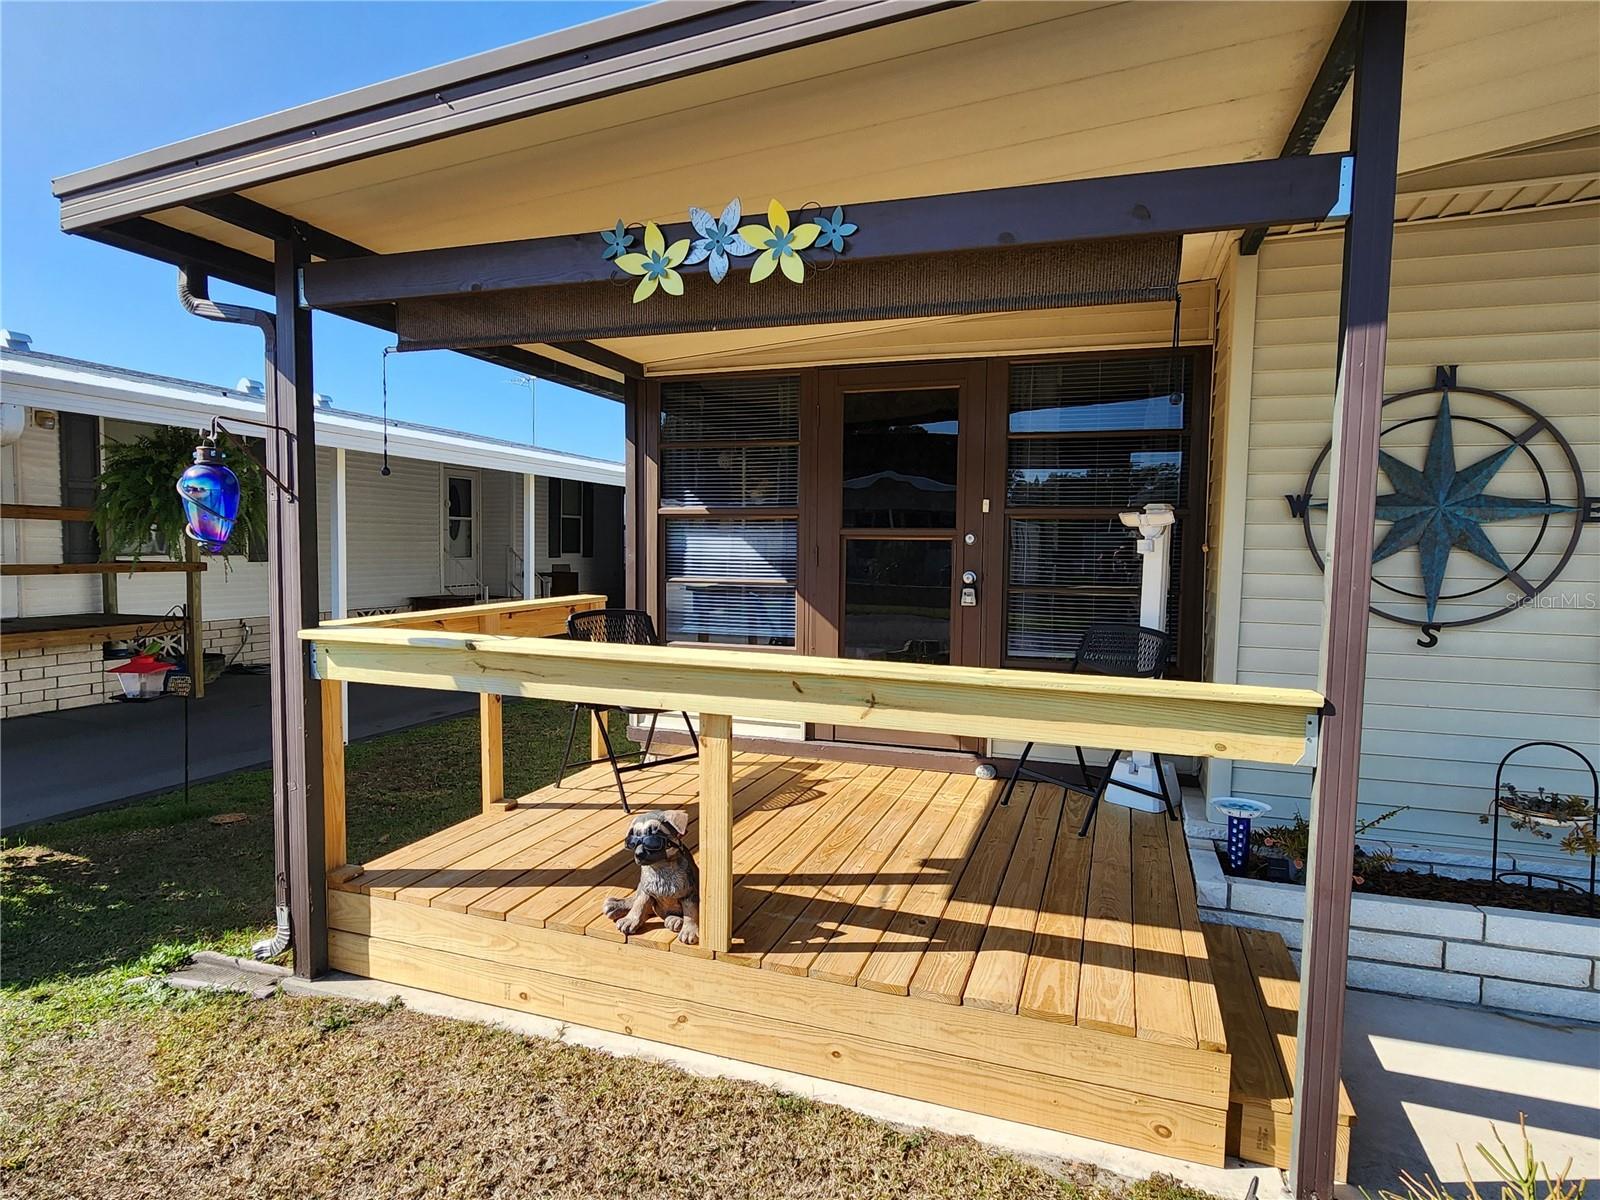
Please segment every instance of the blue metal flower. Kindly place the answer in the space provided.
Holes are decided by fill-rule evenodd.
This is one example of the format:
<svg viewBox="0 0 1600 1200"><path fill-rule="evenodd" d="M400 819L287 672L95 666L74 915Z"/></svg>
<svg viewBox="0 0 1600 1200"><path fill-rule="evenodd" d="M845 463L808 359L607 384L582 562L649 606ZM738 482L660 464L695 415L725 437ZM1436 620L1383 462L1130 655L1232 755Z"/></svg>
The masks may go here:
<svg viewBox="0 0 1600 1200"><path fill-rule="evenodd" d="M813 219L821 231L816 243L818 247L830 249L836 253L843 252L845 239L857 232L857 225L845 221L842 207L836 207L831 218L819 216Z"/></svg>
<svg viewBox="0 0 1600 1200"><path fill-rule="evenodd" d="M602 231L601 235L605 241L607 246L604 255L605 259L610 260L619 257L626 252L633 242L633 236L627 232L624 222L619 218L613 231Z"/></svg>
<svg viewBox="0 0 1600 1200"><path fill-rule="evenodd" d="M709 272L713 281L720 283L728 271L730 256L744 256L754 253L756 249L738 234L738 225L741 215L741 205L737 197L727 204L720 218L713 217L707 210L690 206L689 215L692 226L700 236L693 241L685 266L709 260Z"/></svg>

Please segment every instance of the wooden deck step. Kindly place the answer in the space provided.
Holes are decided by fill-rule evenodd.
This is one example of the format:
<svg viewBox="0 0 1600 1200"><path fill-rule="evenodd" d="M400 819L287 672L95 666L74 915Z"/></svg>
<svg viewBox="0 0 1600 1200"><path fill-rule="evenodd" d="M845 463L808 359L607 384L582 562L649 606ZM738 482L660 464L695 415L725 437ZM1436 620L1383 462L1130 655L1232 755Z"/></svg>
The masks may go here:
<svg viewBox="0 0 1600 1200"><path fill-rule="evenodd" d="M1292 1122L1299 979L1283 939L1274 933L1225 925L1204 924L1202 928L1220 1002L1228 1046L1232 1056L1227 1151L1243 1160L1284 1169L1288 1168ZM1350 1130L1356 1115L1341 1083L1335 1178L1343 1182L1347 1176Z"/></svg>

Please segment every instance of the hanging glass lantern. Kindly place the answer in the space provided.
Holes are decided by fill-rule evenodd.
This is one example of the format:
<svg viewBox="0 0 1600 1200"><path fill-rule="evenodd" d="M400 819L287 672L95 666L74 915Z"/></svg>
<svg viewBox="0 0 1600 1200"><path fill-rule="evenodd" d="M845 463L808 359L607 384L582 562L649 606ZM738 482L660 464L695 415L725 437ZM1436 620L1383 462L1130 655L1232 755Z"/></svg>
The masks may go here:
<svg viewBox="0 0 1600 1200"><path fill-rule="evenodd" d="M222 553L238 515L240 500L240 485L234 472L225 465L225 456L212 436L195 448L193 464L184 471L176 484L187 520L185 532L198 543L205 552L213 554Z"/></svg>

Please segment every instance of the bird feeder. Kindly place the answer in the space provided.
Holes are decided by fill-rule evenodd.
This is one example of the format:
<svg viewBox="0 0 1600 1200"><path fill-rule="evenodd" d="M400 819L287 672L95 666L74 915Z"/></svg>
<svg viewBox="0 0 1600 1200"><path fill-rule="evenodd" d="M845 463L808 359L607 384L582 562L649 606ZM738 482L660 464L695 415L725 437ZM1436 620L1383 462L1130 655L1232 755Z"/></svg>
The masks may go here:
<svg viewBox="0 0 1600 1200"><path fill-rule="evenodd" d="M1262 801L1237 797L1224 797L1213 803L1216 810L1228 817L1226 842L1229 873L1238 874L1244 870L1248 862L1252 819L1269 813L1272 806Z"/></svg>
<svg viewBox="0 0 1600 1200"><path fill-rule="evenodd" d="M122 689L122 698L129 700L144 700L160 696L164 690L167 673L175 669L173 664L146 653L138 655L108 672L116 677Z"/></svg>

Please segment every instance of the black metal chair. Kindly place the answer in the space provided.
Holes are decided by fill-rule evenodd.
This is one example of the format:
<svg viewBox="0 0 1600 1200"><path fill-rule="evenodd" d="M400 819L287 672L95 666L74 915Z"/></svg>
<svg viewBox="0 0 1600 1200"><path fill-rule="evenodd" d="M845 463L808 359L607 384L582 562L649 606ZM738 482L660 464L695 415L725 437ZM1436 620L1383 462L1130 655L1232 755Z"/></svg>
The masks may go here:
<svg viewBox="0 0 1600 1200"><path fill-rule="evenodd" d="M1101 622L1085 629L1072 662L1072 670L1129 678L1158 678L1163 675L1172 653L1173 639L1165 632L1137 625ZM1074 746L1083 789L1092 789L1091 801L1077 836L1086 836L1118 762L1130 751L1115 750L1097 778L1088 766L1081 746ZM1028 742L1004 787L1001 803L1007 805L1018 781L1023 777L1067 787L1067 782L1034 770L1026 764L1035 744ZM1168 818L1178 820L1178 815L1168 791L1161 757L1153 756L1158 791L1124 782L1117 785L1163 802Z"/></svg>
<svg viewBox="0 0 1600 1200"><path fill-rule="evenodd" d="M570 770L606 762L611 765L624 811L631 813L623 779L624 773L695 760L698 756L699 746L694 727L687 713L682 713L694 749L690 752L653 760L649 758L660 710L625 708L619 710L631 716L649 716L650 724L644 743L639 750L617 754L604 720L593 715L613 710L603 705L579 702L574 705L557 784ZM649 614L639 610L608 608L572 614L568 620L568 638L574 641L634 645L656 645L660 642ZM606 750L606 757L572 761L571 756L580 715L591 714ZM637 762L624 762L620 759L635 757Z"/></svg>

